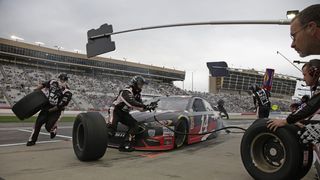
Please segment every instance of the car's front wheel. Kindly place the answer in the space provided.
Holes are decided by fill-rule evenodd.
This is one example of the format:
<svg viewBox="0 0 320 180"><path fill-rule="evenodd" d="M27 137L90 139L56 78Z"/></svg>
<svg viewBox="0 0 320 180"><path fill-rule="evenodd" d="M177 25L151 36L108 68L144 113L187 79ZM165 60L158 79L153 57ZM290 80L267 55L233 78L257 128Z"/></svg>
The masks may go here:
<svg viewBox="0 0 320 180"><path fill-rule="evenodd" d="M175 135L175 140L174 142L175 148L179 148L183 146L186 141L187 137L188 130L187 129L188 125L187 127L187 121L185 120L179 120L175 126L175 131L180 132L178 133L175 132L174 137Z"/></svg>

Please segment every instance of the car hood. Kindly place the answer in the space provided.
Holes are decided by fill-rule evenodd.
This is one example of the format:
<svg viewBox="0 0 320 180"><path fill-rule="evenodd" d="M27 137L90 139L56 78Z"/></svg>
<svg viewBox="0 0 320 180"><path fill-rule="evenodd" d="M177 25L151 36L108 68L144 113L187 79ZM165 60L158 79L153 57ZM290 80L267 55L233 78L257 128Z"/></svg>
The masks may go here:
<svg viewBox="0 0 320 180"><path fill-rule="evenodd" d="M134 112L130 114L140 123L143 123L155 121L154 118L155 115L158 120L172 120L177 119L178 116L186 112L186 111L168 110L158 110L155 112L156 111L148 112L150 111L142 112Z"/></svg>

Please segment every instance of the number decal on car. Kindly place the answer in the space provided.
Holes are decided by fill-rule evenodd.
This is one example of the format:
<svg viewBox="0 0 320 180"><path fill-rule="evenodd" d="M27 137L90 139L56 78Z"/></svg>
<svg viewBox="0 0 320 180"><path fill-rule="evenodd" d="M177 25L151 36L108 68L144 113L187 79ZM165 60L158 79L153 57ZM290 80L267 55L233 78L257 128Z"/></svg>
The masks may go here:
<svg viewBox="0 0 320 180"><path fill-rule="evenodd" d="M204 133L208 131L209 120L209 116L207 115L202 115L201 120L201 125L199 133Z"/></svg>

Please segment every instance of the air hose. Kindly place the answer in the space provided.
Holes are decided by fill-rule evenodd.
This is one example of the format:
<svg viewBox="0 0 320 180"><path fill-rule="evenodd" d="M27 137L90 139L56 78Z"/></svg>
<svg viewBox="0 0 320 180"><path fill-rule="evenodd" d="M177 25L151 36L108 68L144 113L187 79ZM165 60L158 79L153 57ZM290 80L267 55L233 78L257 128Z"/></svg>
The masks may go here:
<svg viewBox="0 0 320 180"><path fill-rule="evenodd" d="M223 130L230 129L237 129L241 130L245 132L246 130L246 129L241 127L235 126L231 126L225 127L218 129L208 132L200 133L186 133L177 131L166 125L160 122L154 114L154 120L162 126L166 127L166 128L175 133L179 135L205 135L215 133Z"/></svg>

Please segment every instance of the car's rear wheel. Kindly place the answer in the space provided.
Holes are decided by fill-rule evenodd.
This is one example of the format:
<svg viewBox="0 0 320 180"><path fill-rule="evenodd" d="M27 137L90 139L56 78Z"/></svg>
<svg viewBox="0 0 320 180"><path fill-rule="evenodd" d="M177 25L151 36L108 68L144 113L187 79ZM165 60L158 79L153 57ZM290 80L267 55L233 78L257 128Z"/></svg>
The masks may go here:
<svg viewBox="0 0 320 180"><path fill-rule="evenodd" d="M187 121L185 120L179 120L175 126L175 131L179 132L180 133L175 133L175 140L174 142L175 148L179 148L183 146L186 141L187 137L188 130L187 129Z"/></svg>

